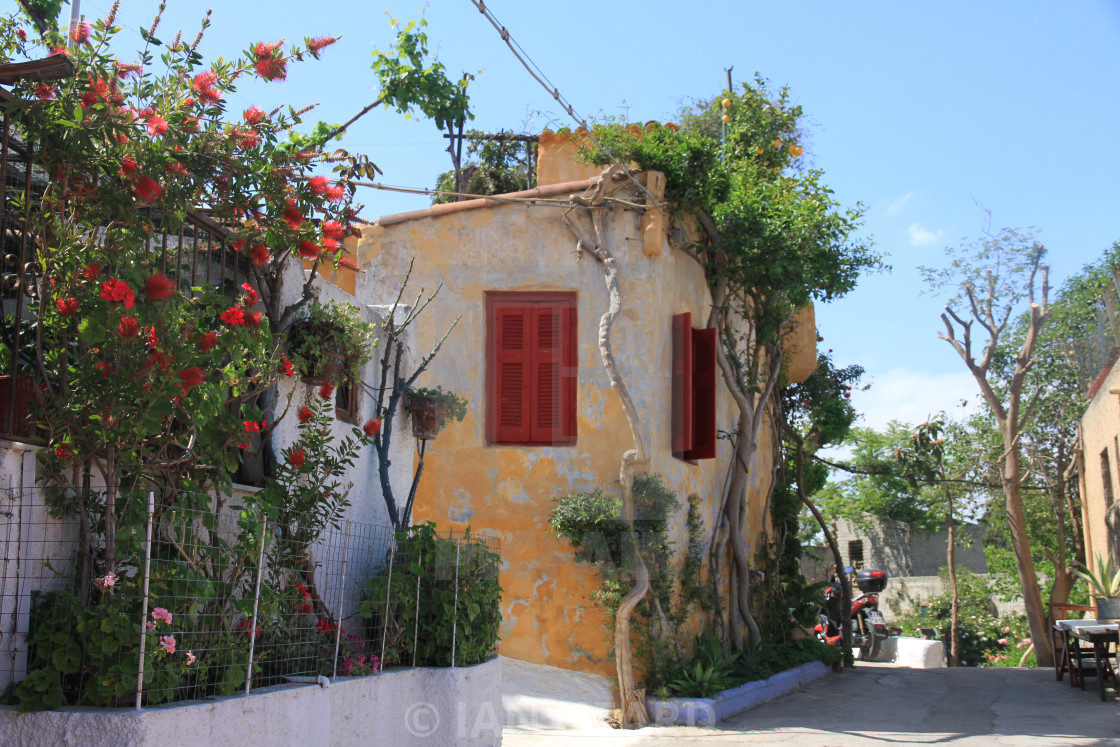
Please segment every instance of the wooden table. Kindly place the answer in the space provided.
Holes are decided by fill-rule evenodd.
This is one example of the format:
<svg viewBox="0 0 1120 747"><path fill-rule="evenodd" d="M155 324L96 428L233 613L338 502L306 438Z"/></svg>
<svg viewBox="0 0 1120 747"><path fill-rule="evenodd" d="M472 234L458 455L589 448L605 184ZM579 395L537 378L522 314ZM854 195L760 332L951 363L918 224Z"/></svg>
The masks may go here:
<svg viewBox="0 0 1120 747"><path fill-rule="evenodd" d="M1105 701L1104 668L1105 657L1109 655L1109 644L1120 642L1120 625L1114 622L1110 623L1100 622L1094 619L1083 619L1081 620L1062 620L1056 621L1056 625L1072 636L1093 645L1096 672L1101 701ZM1081 689L1086 689L1083 675L1081 681Z"/></svg>

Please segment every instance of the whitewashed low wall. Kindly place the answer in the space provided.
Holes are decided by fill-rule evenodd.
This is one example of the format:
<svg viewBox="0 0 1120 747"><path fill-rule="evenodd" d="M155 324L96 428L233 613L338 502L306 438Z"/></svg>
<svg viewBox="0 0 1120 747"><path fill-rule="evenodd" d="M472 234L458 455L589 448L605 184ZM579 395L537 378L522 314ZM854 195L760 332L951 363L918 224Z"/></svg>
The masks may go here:
<svg viewBox="0 0 1120 747"><path fill-rule="evenodd" d="M242 747L292 745L324 747L331 746L385 744L394 747L448 745L500 745L502 737L501 665L497 658L472 667L393 670L374 676L337 679L325 687L317 684L277 686L246 695L139 710L74 708L18 715L13 707L0 707L0 744L34 747L63 744L91 746L197 745Z"/></svg>

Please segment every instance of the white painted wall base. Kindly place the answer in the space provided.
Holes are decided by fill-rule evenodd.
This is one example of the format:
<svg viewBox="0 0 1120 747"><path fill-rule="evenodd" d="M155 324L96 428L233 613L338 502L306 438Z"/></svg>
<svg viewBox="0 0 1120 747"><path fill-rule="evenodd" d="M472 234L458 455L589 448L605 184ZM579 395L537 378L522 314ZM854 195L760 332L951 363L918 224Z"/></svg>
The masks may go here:
<svg viewBox="0 0 1120 747"><path fill-rule="evenodd" d="M554 667L500 657L502 665L502 697L505 713L505 725L549 729L578 729L604 727L614 705L613 679L604 676L570 671Z"/></svg>
<svg viewBox="0 0 1120 747"><path fill-rule="evenodd" d="M296 745L336 746L390 744L394 747L449 745L500 746L502 738L501 665L497 659L471 667L393 670L374 676L336 679L325 688L318 685L287 685L259 690L251 694L140 710L71 708L19 715L13 707L0 707L0 744L42 747L62 744L133 747L180 744L241 747Z"/></svg>

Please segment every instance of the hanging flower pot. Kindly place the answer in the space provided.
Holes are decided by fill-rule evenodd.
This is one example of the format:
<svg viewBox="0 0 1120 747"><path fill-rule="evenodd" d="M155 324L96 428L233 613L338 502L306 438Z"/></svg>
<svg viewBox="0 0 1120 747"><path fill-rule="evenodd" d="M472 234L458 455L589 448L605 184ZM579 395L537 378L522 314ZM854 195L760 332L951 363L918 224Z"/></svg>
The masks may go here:
<svg viewBox="0 0 1120 747"><path fill-rule="evenodd" d="M409 391L406 409L411 413L413 424L413 435L420 440L434 440L449 416L460 422L465 415L467 400L451 392L446 392L440 386L433 389L418 389Z"/></svg>
<svg viewBox="0 0 1120 747"><path fill-rule="evenodd" d="M303 382L317 385L329 380L337 383L360 378L361 369L370 359L376 342L373 324L361 321L359 310L351 304L328 302L324 304L312 303L305 310L305 317L294 325L288 336L288 350Z"/></svg>

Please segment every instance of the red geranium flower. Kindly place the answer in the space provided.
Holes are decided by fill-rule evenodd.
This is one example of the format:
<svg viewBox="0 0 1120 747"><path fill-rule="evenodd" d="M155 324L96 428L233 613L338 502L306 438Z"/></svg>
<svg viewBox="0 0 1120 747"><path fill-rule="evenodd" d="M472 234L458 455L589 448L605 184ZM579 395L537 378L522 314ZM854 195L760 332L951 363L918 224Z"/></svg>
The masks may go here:
<svg viewBox="0 0 1120 747"><path fill-rule="evenodd" d="M297 469L301 468L305 461L305 452L301 449L291 450L288 456L288 460L291 465Z"/></svg>
<svg viewBox="0 0 1120 747"><path fill-rule="evenodd" d="M313 415L312 409L305 405L298 408L297 415L300 423L305 423L309 422Z"/></svg>
<svg viewBox="0 0 1120 747"><path fill-rule="evenodd" d="M248 283L243 283L240 288L245 291L246 297L246 306L254 306L259 300L256 290Z"/></svg>
<svg viewBox="0 0 1120 747"><path fill-rule="evenodd" d="M239 308L235 307L231 307L220 315L221 321L231 326L237 326L245 324L245 313Z"/></svg>
<svg viewBox="0 0 1120 747"><path fill-rule="evenodd" d="M56 298L54 301L57 309L62 316L68 317L73 315L79 311L80 305L78 301L71 296L66 298Z"/></svg>
<svg viewBox="0 0 1120 747"><path fill-rule="evenodd" d="M329 381L324 381L320 388L318 394L323 400L327 400L329 401L333 394L334 390L334 385Z"/></svg>
<svg viewBox="0 0 1120 747"><path fill-rule="evenodd" d="M295 372L291 362L285 356L281 356L280 371L289 377L293 376Z"/></svg>
<svg viewBox="0 0 1120 747"><path fill-rule="evenodd" d="M251 433L260 433L260 425L255 421L247 420L242 422L246 432Z"/></svg>
<svg viewBox="0 0 1120 747"><path fill-rule="evenodd" d="M245 325L251 327L256 328L260 326L261 319L263 315L263 312L248 312L245 317Z"/></svg>
<svg viewBox="0 0 1120 747"><path fill-rule="evenodd" d="M131 287L125 282L121 280L114 278L103 282L101 286L100 296L107 301L117 303L123 303L126 309L133 309L135 297Z"/></svg>
<svg viewBox="0 0 1120 747"><path fill-rule="evenodd" d="M379 431L382 424L381 420L374 418L372 418L364 424L363 429L366 435L371 438L375 436Z"/></svg>
<svg viewBox="0 0 1120 747"><path fill-rule="evenodd" d="M149 300L165 300L171 298L174 294L176 290L176 283L161 272L150 276L145 282L145 294Z"/></svg>
<svg viewBox="0 0 1120 747"><path fill-rule="evenodd" d="M123 339L131 339L139 335L140 327L138 320L132 316L123 316L118 326L118 332Z"/></svg>
<svg viewBox="0 0 1120 747"><path fill-rule="evenodd" d="M218 339L217 332L211 331L202 335L199 339L197 344L200 349L205 352L211 350L216 344Z"/></svg>
<svg viewBox="0 0 1120 747"><path fill-rule="evenodd" d="M96 280L101 274L101 266L95 263L89 263L80 275L85 279L90 280Z"/></svg>

